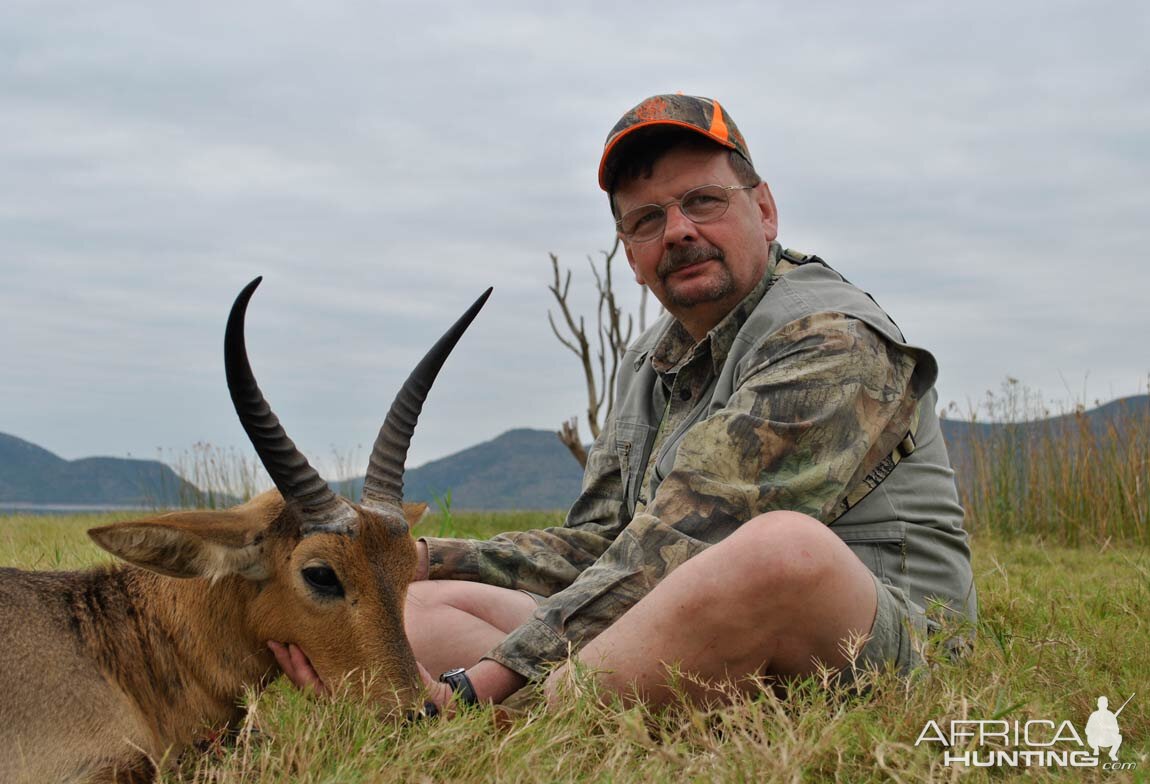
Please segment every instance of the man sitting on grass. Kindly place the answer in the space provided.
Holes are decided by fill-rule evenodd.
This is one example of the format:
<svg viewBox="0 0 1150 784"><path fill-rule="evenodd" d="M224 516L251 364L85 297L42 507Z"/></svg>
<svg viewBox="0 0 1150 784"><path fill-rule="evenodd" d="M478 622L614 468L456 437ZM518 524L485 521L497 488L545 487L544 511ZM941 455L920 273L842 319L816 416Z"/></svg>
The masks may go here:
<svg viewBox="0 0 1150 784"><path fill-rule="evenodd" d="M622 117L608 136L599 171L632 272L662 303L668 314L631 345L621 363L614 410L588 457L582 491L561 528L502 534L486 541L428 538L419 541L420 569L407 597L406 626L415 655L428 672L444 672L439 684L427 678L434 703L501 701L528 683L541 681L550 696L574 659L584 663L607 690L659 704L672 698L669 673L674 667L689 677L678 685L700 702L723 697L708 685L731 681L755 689L759 675L803 676L825 666L848 668L850 641L857 639L855 665L889 665L905 672L921 662L921 646L943 612L974 621L976 602L962 512L935 410L937 365L931 353L907 343L899 329L875 302L816 257L780 248L776 205L733 121L716 101L681 94L650 97ZM297 684L316 683L301 657L281 648L280 663Z"/></svg>

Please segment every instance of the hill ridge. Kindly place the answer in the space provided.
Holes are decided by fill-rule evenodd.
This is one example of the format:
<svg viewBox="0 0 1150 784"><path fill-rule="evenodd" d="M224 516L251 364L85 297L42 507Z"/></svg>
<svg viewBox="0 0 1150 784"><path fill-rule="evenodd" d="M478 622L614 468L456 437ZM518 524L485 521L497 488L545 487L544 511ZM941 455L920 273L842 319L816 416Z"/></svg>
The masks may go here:
<svg viewBox="0 0 1150 784"><path fill-rule="evenodd" d="M568 509L579 493L583 471L552 431L527 428L513 428L493 438L406 470L404 498L434 503L450 492L452 508L484 510L509 509ZM181 499L197 497L200 491L159 461L108 457L92 457L69 461L18 437L0 433L0 503L174 505ZM1081 419L1073 411L1043 419L1013 423L1001 423L942 419L942 428L959 481L971 474L972 440L1005 428L1022 435L1079 428ZM1081 412L1096 435L1111 427L1120 427L1128 417L1143 417L1150 408L1150 394L1120 398ZM359 477L332 483L356 499L360 495L363 479Z"/></svg>
<svg viewBox="0 0 1150 784"><path fill-rule="evenodd" d="M13 504L78 505L111 505L132 507L175 506L183 499L198 497L199 491L164 463L154 460L97 456L67 460L33 443L7 433L0 433L0 502Z"/></svg>

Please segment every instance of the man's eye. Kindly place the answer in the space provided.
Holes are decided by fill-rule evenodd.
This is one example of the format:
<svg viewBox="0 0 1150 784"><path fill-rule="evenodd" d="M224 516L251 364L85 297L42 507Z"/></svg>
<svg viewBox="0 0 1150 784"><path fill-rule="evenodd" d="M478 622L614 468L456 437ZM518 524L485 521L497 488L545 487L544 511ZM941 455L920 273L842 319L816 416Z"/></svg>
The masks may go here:
<svg viewBox="0 0 1150 784"><path fill-rule="evenodd" d="M715 194L702 193L692 195L683 201L683 209L714 207L712 206L722 203L723 199Z"/></svg>
<svg viewBox="0 0 1150 784"><path fill-rule="evenodd" d="M629 217L626 228L628 233L633 233L640 230L644 227L657 225L662 219L665 213L662 209L652 209Z"/></svg>

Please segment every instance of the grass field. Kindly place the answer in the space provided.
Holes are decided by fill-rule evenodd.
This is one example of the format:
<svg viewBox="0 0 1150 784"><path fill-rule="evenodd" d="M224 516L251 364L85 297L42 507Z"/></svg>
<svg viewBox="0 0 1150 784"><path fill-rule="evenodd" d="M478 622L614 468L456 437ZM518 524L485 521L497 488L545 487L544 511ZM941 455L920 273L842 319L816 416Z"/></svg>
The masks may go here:
<svg viewBox="0 0 1150 784"><path fill-rule="evenodd" d="M1071 721L1080 734L1098 696L1108 695L1112 710L1136 692L1120 719L1124 740L1119 759L1138 767L1125 771L1030 769L1031 777L1119 781L1150 781L1150 548L1104 540L1074 547L1009 540L987 533L974 536L975 570L982 603L975 652L959 665L938 661L910 684L888 674L863 675L870 688L863 698L832 693L814 681L794 685L784 700L768 692L709 713L681 706L654 715L640 707L598 704L588 678L576 683L561 709L549 712L533 706L509 721L497 721L491 710L477 710L456 719L405 726L379 720L353 699L320 702L277 682L267 692L249 697L249 719L236 738L202 754L189 755L164 780L176 782L569 781L883 781L992 780L1011 774L1011 768L971 769L944 766L942 749L936 741L914 745L929 720L944 728L950 720ZM0 518L0 564L39 569L72 569L97 563L105 557L86 541L85 529L126 515ZM429 534L484 536L503 529L555 524L558 514L457 514L427 519L421 526Z"/></svg>

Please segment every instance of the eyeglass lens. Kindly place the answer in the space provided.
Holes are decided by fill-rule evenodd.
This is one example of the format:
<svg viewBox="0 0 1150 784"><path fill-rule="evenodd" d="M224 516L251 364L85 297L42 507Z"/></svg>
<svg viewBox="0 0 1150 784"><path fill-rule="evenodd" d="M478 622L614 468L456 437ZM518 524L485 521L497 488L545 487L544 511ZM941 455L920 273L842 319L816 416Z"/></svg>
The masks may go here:
<svg viewBox="0 0 1150 784"><path fill-rule="evenodd" d="M660 235L665 227L668 207L677 203L685 217L696 223L702 223L715 220L722 216L729 206L729 194L727 189L718 185L706 185L688 191L680 199L663 206L654 204L644 205L629 211L620 219L620 231L632 241L642 241L652 239Z"/></svg>

